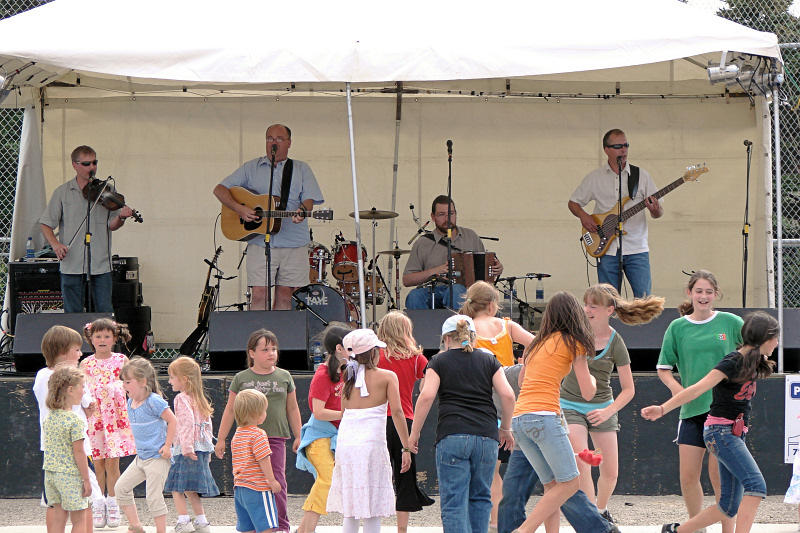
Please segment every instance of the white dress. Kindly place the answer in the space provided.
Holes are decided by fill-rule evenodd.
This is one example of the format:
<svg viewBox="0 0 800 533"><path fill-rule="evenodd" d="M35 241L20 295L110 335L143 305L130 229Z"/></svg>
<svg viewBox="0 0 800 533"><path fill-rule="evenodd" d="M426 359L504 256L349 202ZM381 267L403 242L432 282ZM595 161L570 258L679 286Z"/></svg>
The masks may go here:
<svg viewBox="0 0 800 533"><path fill-rule="evenodd" d="M800 504L800 453L796 453L793 464L793 474L790 483L790 485L785 495L784 503L795 504Z"/></svg>
<svg viewBox="0 0 800 533"><path fill-rule="evenodd" d="M392 481L392 471L386 441L387 402L378 406L362 409L345 409L339 426L335 456L335 464L327 504L327 512L337 512L345 517L358 519L391 516L395 515L395 496Z"/></svg>

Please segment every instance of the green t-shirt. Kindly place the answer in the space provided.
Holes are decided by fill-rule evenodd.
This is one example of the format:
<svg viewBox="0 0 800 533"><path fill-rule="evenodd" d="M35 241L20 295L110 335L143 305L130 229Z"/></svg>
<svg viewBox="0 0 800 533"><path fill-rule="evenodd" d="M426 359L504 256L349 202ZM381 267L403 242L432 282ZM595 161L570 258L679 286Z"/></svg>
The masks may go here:
<svg viewBox="0 0 800 533"><path fill-rule="evenodd" d="M594 356L588 358L589 373L596 378L596 393L593 399L588 402L582 397L573 367L561 383L560 398L573 402L600 404L613 401L613 393L610 383L610 377L615 365L619 366L630 365L630 357L623 339L616 331L612 331L612 335L609 342L604 350Z"/></svg>
<svg viewBox="0 0 800 533"><path fill-rule="evenodd" d="M79 471L73 455L73 442L86 438L86 426L79 416L71 410L56 409L50 412L43 425L44 435L44 453L43 470L58 472L80 476Z"/></svg>
<svg viewBox="0 0 800 533"><path fill-rule="evenodd" d="M680 377L681 385L686 388L701 380L729 353L735 350L742 343L741 330L744 321L739 316L725 312L715 311L713 317L701 322L692 321L687 315L671 322L665 333L656 368L671 370L676 366ZM709 390L681 407L680 418L685 419L709 412L713 393Z"/></svg>
<svg viewBox="0 0 800 533"><path fill-rule="evenodd" d="M229 390L237 394L242 390L249 389L255 389L265 394L268 400L267 416L265 422L259 427L265 431L269 437L277 437L290 438L291 436L286 409L287 395L295 390L295 385L289 372L276 367L271 374L257 374L251 369L247 369L236 374L230 385Z"/></svg>

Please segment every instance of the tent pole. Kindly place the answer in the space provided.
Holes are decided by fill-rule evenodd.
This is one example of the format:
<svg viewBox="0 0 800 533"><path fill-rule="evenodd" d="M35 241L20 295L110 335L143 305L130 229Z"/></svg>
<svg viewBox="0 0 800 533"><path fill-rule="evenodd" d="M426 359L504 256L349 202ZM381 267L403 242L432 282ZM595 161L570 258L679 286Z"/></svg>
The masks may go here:
<svg viewBox="0 0 800 533"><path fill-rule="evenodd" d="M358 259L359 305L361 320L360 326L365 329L366 325L365 292L364 289L364 267L362 254L358 252L362 247L362 241L361 237L356 168L354 144L354 136L352 114L351 83L346 81L346 96L350 151L353 195L354 209L354 222L357 245L356 254Z"/></svg>
<svg viewBox="0 0 800 533"><path fill-rule="evenodd" d="M395 139L394 151L393 170L392 197L390 210L396 212L397 196L397 183L399 160L399 141L402 111L402 98L403 82L396 82L396 89L397 93L396 100ZM396 241L396 218L390 219L389 245L387 249L391 249L399 245ZM387 288L388 292L388 298L391 298L394 280L392 273L394 266L391 257L388 262L388 274L387 281L389 285ZM400 307L400 301L394 303L399 310Z"/></svg>
<svg viewBox="0 0 800 533"><path fill-rule="evenodd" d="M782 188L780 138L780 120L779 115L780 101L779 88L776 84L773 88L772 98L773 114L773 127L775 170L776 207L777 239L777 298L778 320L780 326L778 350L778 373L784 373L783 327L784 323L783 316L784 303L783 288L783 246L782 231L783 227L782 220Z"/></svg>

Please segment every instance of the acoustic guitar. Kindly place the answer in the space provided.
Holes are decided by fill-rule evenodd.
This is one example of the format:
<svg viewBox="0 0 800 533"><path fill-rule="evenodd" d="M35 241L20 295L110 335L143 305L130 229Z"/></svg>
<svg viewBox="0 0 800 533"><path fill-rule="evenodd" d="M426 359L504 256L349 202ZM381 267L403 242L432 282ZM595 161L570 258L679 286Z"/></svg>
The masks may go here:
<svg viewBox="0 0 800 533"><path fill-rule="evenodd" d="M254 210L260 218L249 222L245 221L234 211L223 204L221 210L221 229L227 239L243 241L254 235L276 234L280 229L282 218L290 218L296 215L297 211L275 210L280 198L276 196L270 198L268 194L257 195L242 187L230 187L230 192L235 201ZM309 216L317 220L333 220L333 212L330 208L312 211ZM269 230L267 226L267 216L271 217L271 224Z"/></svg>
<svg viewBox="0 0 800 533"><path fill-rule="evenodd" d="M608 212L591 215L597 225L597 232L588 232L583 228L581 239L589 255L596 258L603 256L617 235L617 225L619 210L619 202ZM662 197L687 181L695 181L702 174L708 172L708 168L703 164L690 166L684 175L652 195L658 200ZM645 200L642 201L622 211L621 218L623 223L646 207ZM631 199L625 196L622 200L622 207ZM623 234L627 233L623 229Z"/></svg>
<svg viewBox="0 0 800 533"><path fill-rule="evenodd" d="M222 252L222 245L216 249L213 259L208 263L209 267L206 280L205 285L199 306L197 324L202 327L208 328L208 321L216 299L216 287L210 283L211 276L212 272L216 266L219 257Z"/></svg>

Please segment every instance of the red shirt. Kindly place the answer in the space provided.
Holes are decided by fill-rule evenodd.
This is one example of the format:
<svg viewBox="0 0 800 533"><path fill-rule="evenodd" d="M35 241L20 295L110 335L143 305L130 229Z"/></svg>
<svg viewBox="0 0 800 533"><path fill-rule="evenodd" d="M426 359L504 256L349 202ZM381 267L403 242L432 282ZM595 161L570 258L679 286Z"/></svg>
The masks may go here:
<svg viewBox="0 0 800 533"><path fill-rule="evenodd" d="M414 385L417 380L424 378L426 368L428 361L424 355L418 354L407 359L387 358L385 349L380 347L380 359L378 365L379 368L390 370L394 372L398 378L401 403L405 418L413 420L414 416L412 398ZM391 416L390 408L387 415Z"/></svg>
<svg viewBox="0 0 800 533"><path fill-rule="evenodd" d="M325 402L325 408L337 411L341 411L341 395L343 384L343 380L336 383L331 381L328 370L327 364L323 364L316 370L309 388L308 400L309 408L313 413L312 399L318 399ZM340 420L330 421L338 428Z"/></svg>

